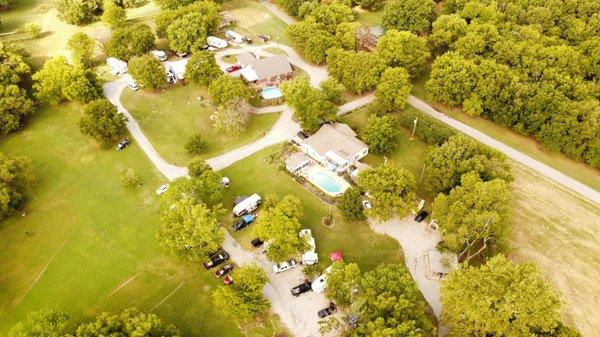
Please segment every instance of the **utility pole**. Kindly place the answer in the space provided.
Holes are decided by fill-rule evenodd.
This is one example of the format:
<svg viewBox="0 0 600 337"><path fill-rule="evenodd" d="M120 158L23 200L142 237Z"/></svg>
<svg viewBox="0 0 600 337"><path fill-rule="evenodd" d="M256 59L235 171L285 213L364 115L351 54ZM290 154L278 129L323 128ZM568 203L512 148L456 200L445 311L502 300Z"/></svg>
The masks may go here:
<svg viewBox="0 0 600 337"><path fill-rule="evenodd" d="M414 138L414 135L418 121L418 117L417 116L413 122L413 128L412 133L410 138L411 142Z"/></svg>
<svg viewBox="0 0 600 337"><path fill-rule="evenodd" d="M419 183L422 183L423 178L425 169L425 164L423 164L423 166L420 178Z"/></svg>

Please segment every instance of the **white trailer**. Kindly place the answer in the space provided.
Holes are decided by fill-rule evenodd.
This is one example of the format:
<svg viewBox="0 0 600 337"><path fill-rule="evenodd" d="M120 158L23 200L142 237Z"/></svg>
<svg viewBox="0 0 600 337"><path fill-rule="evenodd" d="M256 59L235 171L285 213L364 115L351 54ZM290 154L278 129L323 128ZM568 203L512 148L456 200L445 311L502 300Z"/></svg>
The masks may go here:
<svg viewBox="0 0 600 337"><path fill-rule="evenodd" d="M330 265L323 273L323 274L311 282L311 288L314 292L318 293L321 293L326 290L327 286L327 276L329 272L330 272L332 267Z"/></svg>
<svg viewBox="0 0 600 337"><path fill-rule="evenodd" d="M170 83L175 83L184 80L186 66L190 58L185 58L180 60L167 62L163 64L166 70L167 76L167 81Z"/></svg>
<svg viewBox="0 0 600 337"><path fill-rule="evenodd" d="M151 55L160 61L165 61L167 60L167 56L166 52L159 50L153 50L149 52L151 53Z"/></svg>
<svg viewBox="0 0 600 337"><path fill-rule="evenodd" d="M106 62L110 69L111 74L116 75L122 75L127 73L128 71L128 66L126 62L112 57L108 57Z"/></svg>
<svg viewBox="0 0 600 337"><path fill-rule="evenodd" d="M227 47L228 45L227 41L224 40L213 36L209 36L208 38L207 36L207 44L216 48L223 49Z"/></svg>
<svg viewBox="0 0 600 337"><path fill-rule="evenodd" d="M299 234L300 237L305 238L309 246L309 248L306 252L302 254L301 258L302 264L308 265L312 265L318 263L318 256L316 252L316 245L315 240L310 229L302 229Z"/></svg>
<svg viewBox="0 0 600 337"><path fill-rule="evenodd" d="M253 211L256 210L262 201L261 197L257 194L253 194L236 205L233 209L233 215L238 216L240 216Z"/></svg>
<svg viewBox="0 0 600 337"><path fill-rule="evenodd" d="M229 30L225 32L226 37L231 40L237 43L243 43L244 41L244 37L236 32L231 30Z"/></svg>

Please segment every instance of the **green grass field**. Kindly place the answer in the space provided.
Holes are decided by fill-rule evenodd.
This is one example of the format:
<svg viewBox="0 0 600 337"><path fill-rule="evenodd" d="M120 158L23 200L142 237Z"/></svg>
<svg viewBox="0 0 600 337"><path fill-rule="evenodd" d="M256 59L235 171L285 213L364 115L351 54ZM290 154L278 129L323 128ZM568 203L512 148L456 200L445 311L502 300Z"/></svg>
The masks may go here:
<svg viewBox="0 0 600 337"><path fill-rule="evenodd" d="M279 42L288 45L292 45L285 32L286 24L274 15L257 1L247 0L232 0L223 3L222 9L228 11L235 16L238 21L234 29L239 31L245 35L253 37L254 43L261 43L257 36L259 34L269 35L271 38L271 42Z"/></svg>
<svg viewBox="0 0 600 337"><path fill-rule="evenodd" d="M28 312L48 307L61 308L71 315L76 322L103 311L117 312L125 308L134 306L144 311L152 311L168 322L177 325L185 336L242 336L239 330L218 314L211 301L210 292L217 284L212 275L200 267L163 257L154 237L158 225L157 200L154 190L163 180L135 143L121 153L112 149L101 151L88 139L79 134L76 124L82 109L74 105L65 105L57 108L42 109L31 118L25 130L0 140L0 151L10 155L25 155L31 158L37 181L29 193L29 199L23 212L0 223L0 303L0 334L5 333L14 323L25 318ZM133 190L123 189L120 180L120 171L131 167L142 179L143 187Z"/></svg>
<svg viewBox="0 0 600 337"><path fill-rule="evenodd" d="M382 24L383 7L375 11L370 11L364 10L359 7L355 7L354 9L356 21L370 26L381 26Z"/></svg>
<svg viewBox="0 0 600 337"><path fill-rule="evenodd" d="M234 196L247 195L257 193L264 196L272 192L281 197L291 194L301 199L304 210L304 216L301 221L304 226L311 229L316 240L317 252L320 258L318 266L322 269L330 264L328 256L332 251L339 250L343 252L346 261L358 263L362 270L370 270L382 263L390 262L403 263L403 255L397 242L392 238L374 233L365 221L348 222L343 219L335 206L330 206L309 192L283 171L278 169L276 164L267 164L264 160L269 154L277 150L280 146L276 145L255 154L222 171L223 175L229 177L232 183L226 199L225 207L231 207ZM252 225L239 232L232 232L233 236L246 248L250 247L249 242L253 239L252 232ZM321 218L331 212L335 219L335 226L327 227L321 224ZM233 219L228 218L226 224L229 229Z"/></svg>
<svg viewBox="0 0 600 337"><path fill-rule="evenodd" d="M200 157L209 158L260 138L264 133L268 132L279 117L279 113L265 114L252 116L245 133L237 137L233 136L227 136L213 127L210 118L213 109L207 99L208 95L205 90L193 85L174 87L163 92L155 93L140 91L133 92L129 90L125 91L121 99L123 104L136 119L155 148L168 161L181 165L186 165L189 159L184 147L185 143L192 134L199 132L208 144L208 150ZM202 100L197 99L202 96Z"/></svg>

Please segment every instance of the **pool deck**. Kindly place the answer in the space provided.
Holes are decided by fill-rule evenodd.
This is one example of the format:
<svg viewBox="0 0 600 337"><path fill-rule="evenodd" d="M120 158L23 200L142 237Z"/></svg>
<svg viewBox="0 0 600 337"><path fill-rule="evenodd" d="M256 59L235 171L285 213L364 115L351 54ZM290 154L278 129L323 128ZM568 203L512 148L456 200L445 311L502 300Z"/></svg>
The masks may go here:
<svg viewBox="0 0 600 337"><path fill-rule="evenodd" d="M317 187L326 194L330 196L335 197L339 196L345 192L351 186L347 181L340 177L335 173L328 170L319 164L313 161L313 164L300 172L300 175L304 176L307 180ZM334 193L327 190L321 186L317 183L310 179L310 175L319 172L325 174L341 186L340 191Z"/></svg>

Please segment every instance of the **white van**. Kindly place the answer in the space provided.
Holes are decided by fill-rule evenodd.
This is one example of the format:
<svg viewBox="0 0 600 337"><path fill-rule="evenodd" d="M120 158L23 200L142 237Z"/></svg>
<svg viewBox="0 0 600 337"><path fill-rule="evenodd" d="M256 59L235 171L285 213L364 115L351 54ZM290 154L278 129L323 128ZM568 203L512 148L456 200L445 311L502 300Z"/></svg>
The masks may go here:
<svg viewBox="0 0 600 337"><path fill-rule="evenodd" d="M153 50L149 52L152 53L150 54L158 60L161 61L166 61L167 59L167 55L164 51L158 50Z"/></svg>
<svg viewBox="0 0 600 337"><path fill-rule="evenodd" d="M209 36L208 38L207 36L207 44L216 48L223 49L227 47L228 45L227 41L224 40L213 36Z"/></svg>
<svg viewBox="0 0 600 337"><path fill-rule="evenodd" d="M139 88L139 86L133 81L128 81L127 83L127 87L128 87L133 91L137 91Z"/></svg>
<svg viewBox="0 0 600 337"><path fill-rule="evenodd" d="M225 32L226 37L231 40L237 43L243 43L244 41L244 37L241 35L231 30L229 30Z"/></svg>
<svg viewBox="0 0 600 337"><path fill-rule="evenodd" d="M112 57L108 57L106 61L108 66L110 67L110 70L111 74L116 75L122 75L127 73L128 71L128 67L127 63L121 60Z"/></svg>
<svg viewBox="0 0 600 337"><path fill-rule="evenodd" d="M233 215L238 217L256 210L262 201L261 197L257 194L253 194L236 205L233 209Z"/></svg>

